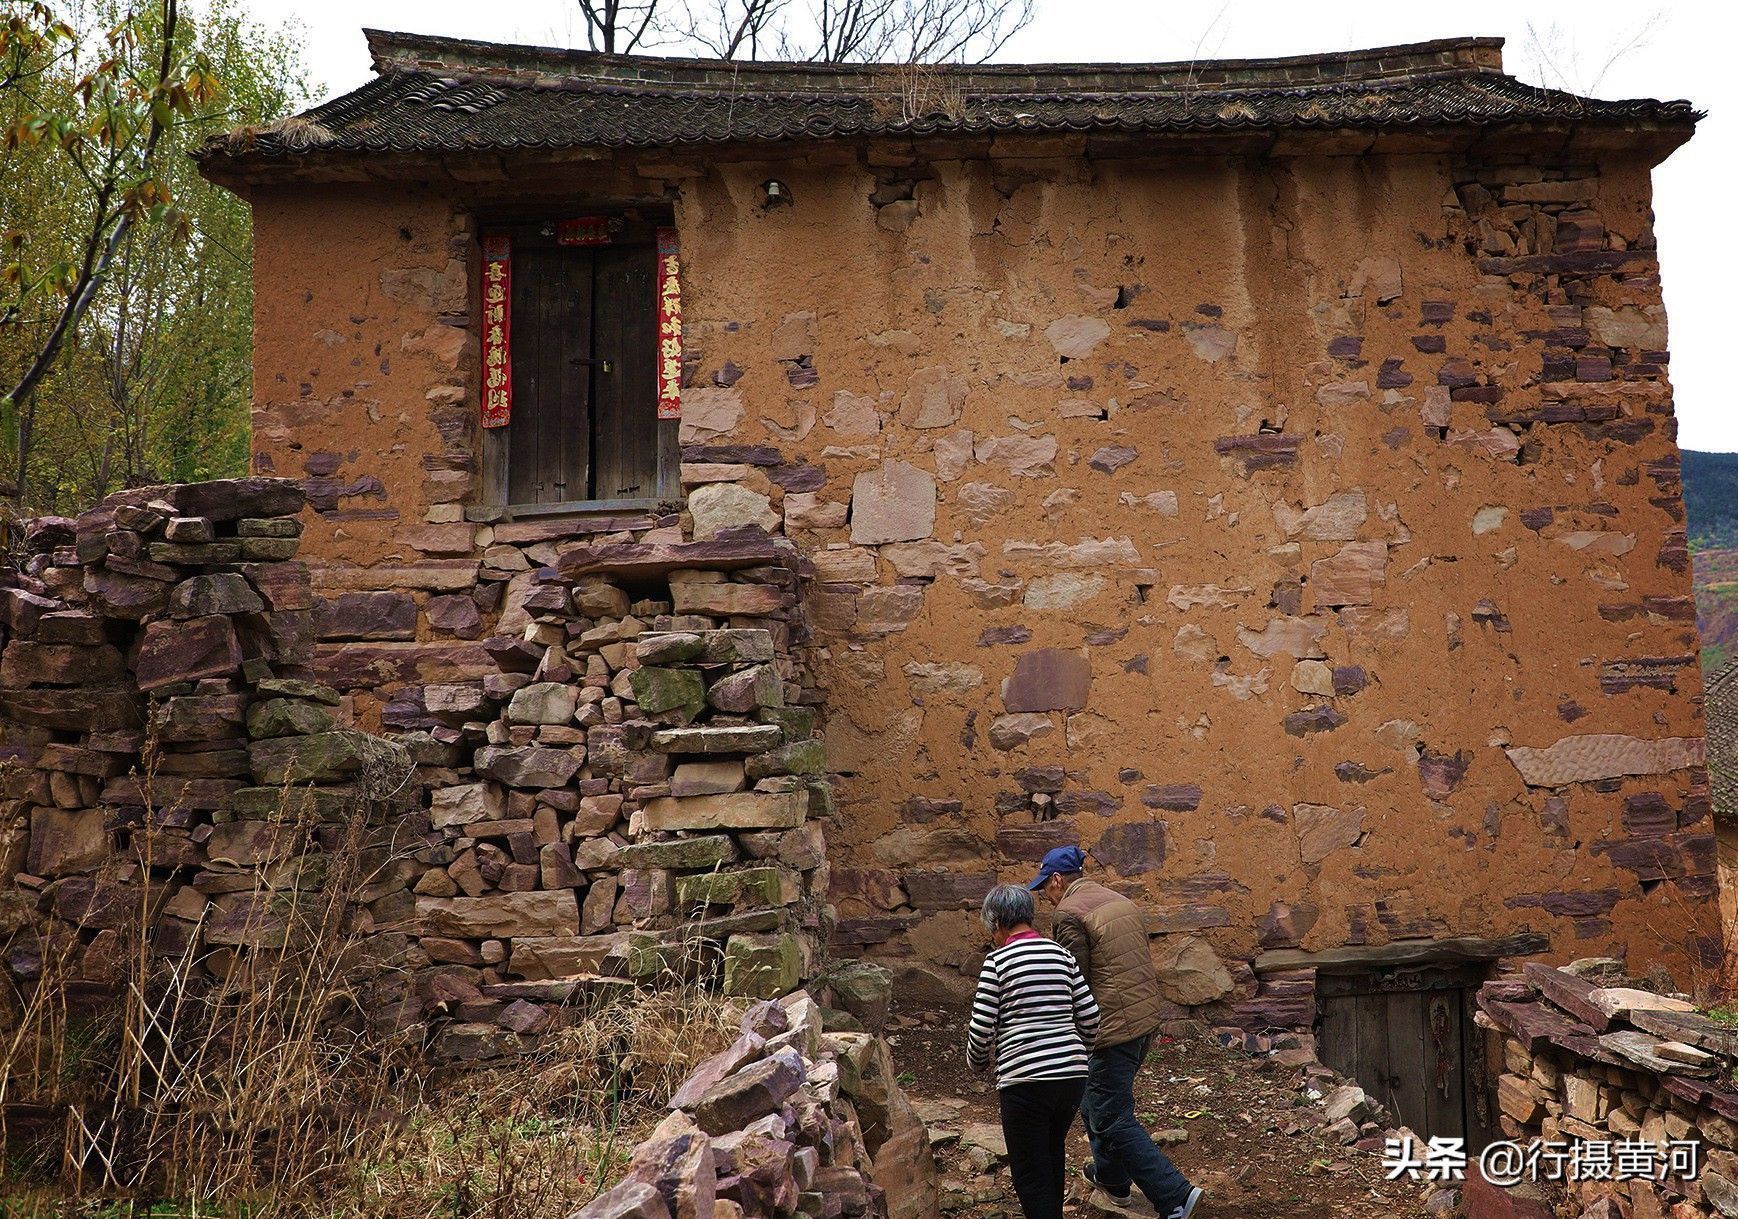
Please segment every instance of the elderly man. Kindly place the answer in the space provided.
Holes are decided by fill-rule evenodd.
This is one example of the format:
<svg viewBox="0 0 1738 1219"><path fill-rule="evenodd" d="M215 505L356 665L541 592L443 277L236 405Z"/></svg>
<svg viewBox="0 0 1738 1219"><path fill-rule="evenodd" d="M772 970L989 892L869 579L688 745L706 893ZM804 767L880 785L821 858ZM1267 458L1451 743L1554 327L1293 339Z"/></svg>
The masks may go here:
<svg viewBox="0 0 1738 1219"><path fill-rule="evenodd" d="M1082 875L1086 856L1072 844L1049 851L1029 888L1044 895L1056 909L1053 937L1073 953L1100 1009L1101 1024L1091 1053L1081 1110L1094 1157L1085 1174L1095 1187L1093 1202L1103 1209L1123 1209L1132 1203L1131 1185L1137 1185L1162 1219L1191 1219L1203 1196L1203 1189L1192 1186L1152 1139L1135 1114L1133 1083L1161 1017L1161 995L1143 917L1134 902Z"/></svg>

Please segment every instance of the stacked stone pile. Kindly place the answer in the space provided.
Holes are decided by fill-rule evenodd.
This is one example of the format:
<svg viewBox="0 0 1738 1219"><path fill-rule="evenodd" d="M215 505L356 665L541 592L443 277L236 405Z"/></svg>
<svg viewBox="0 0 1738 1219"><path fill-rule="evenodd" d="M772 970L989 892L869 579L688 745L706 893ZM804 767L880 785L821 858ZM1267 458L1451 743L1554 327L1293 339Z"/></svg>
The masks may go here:
<svg viewBox="0 0 1738 1219"><path fill-rule="evenodd" d="M1670 1142L1698 1141L1698 1173L1660 1172L1657 1179L1588 1179L1569 1183L1576 1214L1592 1219L1668 1215L1675 1219L1738 1215L1738 1090L1732 1079L1738 1063L1738 1028L1700 1014L1692 1003L1633 985L1615 959L1589 958L1558 969L1530 962L1518 977L1489 982L1479 991L1479 1023L1501 1035L1503 1072L1497 1082L1498 1122L1504 1137L1524 1141L1652 1144L1663 1168ZM1529 1209L1481 1212L1479 1194L1490 1189L1468 1181L1468 1211L1543 1218L1553 1212L1541 1202Z"/></svg>
<svg viewBox="0 0 1738 1219"><path fill-rule="evenodd" d="M99 996L119 968L120 927L140 907L139 888L152 887L153 944L163 954L193 949L219 971L237 950L290 943L302 913L317 910L332 872L332 849L346 844L346 876L384 857L385 842L353 837L348 823L383 818L410 769L403 750L337 724L338 692L308 680L312 596L306 567L296 560L303 492L289 480L248 479L124 492L76 519L36 520L24 532L28 558L0 589L0 714L9 761L3 783L0 933L10 942L8 965L25 980L40 972L48 946L72 947L78 979ZM386 913L363 905L354 916L367 919Z"/></svg>
<svg viewBox="0 0 1738 1219"><path fill-rule="evenodd" d="M491 671L474 679L400 687L381 719L421 760L433 850L403 877L412 890L421 1000L458 1020L441 1037L445 1052L465 1058L504 1051L556 1020L576 994L658 981L717 981L728 994L764 998L787 993L812 973L823 922L827 876L821 820L832 808L820 740L787 646L789 625L757 616L794 605L794 573L777 566L750 575L690 565L719 557L715 546L654 543L582 549L563 567L546 569L522 602L528 618L519 635L490 637ZM763 539L730 560L777 555Z"/></svg>
<svg viewBox="0 0 1738 1219"><path fill-rule="evenodd" d="M830 1030L809 993L798 991L781 1000L756 1003L743 1016L739 1040L703 1065L670 1098L671 1113L635 1152L625 1179L578 1212L573 1219L852 1219L859 1216L926 1219L938 1214L937 1175L925 1128L898 1085L884 1041L866 1033Z"/></svg>

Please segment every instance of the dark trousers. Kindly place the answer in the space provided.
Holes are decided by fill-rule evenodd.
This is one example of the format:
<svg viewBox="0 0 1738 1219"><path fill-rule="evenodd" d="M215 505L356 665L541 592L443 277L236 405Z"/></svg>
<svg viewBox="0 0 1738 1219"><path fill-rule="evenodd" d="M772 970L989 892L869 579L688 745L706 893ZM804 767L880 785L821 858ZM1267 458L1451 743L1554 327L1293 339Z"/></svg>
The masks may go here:
<svg viewBox="0 0 1738 1219"><path fill-rule="evenodd" d="M1080 1109L1086 1080L1079 1078L1012 1084L999 1089L1000 1116L1013 1182L1025 1219L1062 1219L1065 1184L1065 1141L1076 1111Z"/></svg>
<svg viewBox="0 0 1738 1219"><path fill-rule="evenodd" d="M1120 1195L1136 1184L1162 1217L1185 1203L1192 1186L1153 1140L1135 1113L1133 1082L1145 1058L1149 1039L1142 1037L1129 1042L1093 1050L1090 1058L1081 1112L1092 1149L1097 1183L1112 1194Z"/></svg>

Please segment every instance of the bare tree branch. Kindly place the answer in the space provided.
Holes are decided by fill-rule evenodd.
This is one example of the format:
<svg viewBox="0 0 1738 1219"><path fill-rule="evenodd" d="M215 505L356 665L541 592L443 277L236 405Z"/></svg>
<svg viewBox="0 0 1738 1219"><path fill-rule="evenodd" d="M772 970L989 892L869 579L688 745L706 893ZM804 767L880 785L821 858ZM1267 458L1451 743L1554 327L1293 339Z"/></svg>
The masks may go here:
<svg viewBox="0 0 1738 1219"><path fill-rule="evenodd" d="M660 32L677 41L693 42L721 59L757 58L789 0L683 0L680 15L668 23L660 22Z"/></svg>
<svg viewBox="0 0 1738 1219"><path fill-rule="evenodd" d="M649 32L676 43L691 43L722 59L757 58L768 51L784 59L827 62L934 63L978 63L988 60L1033 19L1034 0L804 0L800 7L789 0L577 0L586 24L588 45L597 50L626 53L644 45Z"/></svg>
<svg viewBox="0 0 1738 1219"><path fill-rule="evenodd" d="M631 53L640 46L656 15L661 0L577 0L585 25L589 49L612 53Z"/></svg>

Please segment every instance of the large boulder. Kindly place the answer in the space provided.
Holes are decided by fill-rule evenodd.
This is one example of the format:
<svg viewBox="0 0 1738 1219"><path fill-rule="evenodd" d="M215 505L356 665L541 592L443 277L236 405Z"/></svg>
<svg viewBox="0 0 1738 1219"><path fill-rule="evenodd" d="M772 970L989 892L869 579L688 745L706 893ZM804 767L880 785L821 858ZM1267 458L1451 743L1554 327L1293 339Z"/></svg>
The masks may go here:
<svg viewBox="0 0 1738 1219"><path fill-rule="evenodd" d="M673 1219L661 1193L654 1186L643 1180L629 1179L600 1194L584 1207L572 1215L568 1219Z"/></svg>
<svg viewBox="0 0 1738 1219"><path fill-rule="evenodd" d="M654 666L643 666L632 671L629 679L635 700L643 711L649 714L657 714L670 710L684 709L697 712L704 704L706 695L703 681L698 671L690 669Z"/></svg>
<svg viewBox="0 0 1738 1219"><path fill-rule="evenodd" d="M1091 682L1091 665L1084 650L1045 648L1024 653L1017 658L1013 674L1003 682L1002 693L1006 709L1010 713L1039 713L1060 710L1078 710L1087 706Z"/></svg>
<svg viewBox="0 0 1738 1219"><path fill-rule="evenodd" d="M851 511L851 541L857 545L878 545L890 542L915 541L930 537L933 532L936 513L936 481L933 475L905 461L886 461L879 469L859 473L854 481Z"/></svg>
<svg viewBox="0 0 1738 1219"><path fill-rule="evenodd" d="M97 685L119 682L124 675L124 662L118 649L105 644L93 646L13 640L4 648L4 659L0 661L0 687L14 689L32 685Z"/></svg>
<svg viewBox="0 0 1738 1219"><path fill-rule="evenodd" d="M755 1032L744 1031L731 1046L701 1063L692 1074L675 1092L668 1103L670 1109L692 1109L708 1091L749 1063L760 1057L765 1047L765 1039Z"/></svg>
<svg viewBox="0 0 1738 1219"><path fill-rule="evenodd" d="M715 1135L743 1129L758 1118L776 1112L805 1083L806 1071L801 1056L795 1050L787 1049L751 1064L707 1089L694 1105L694 1121L701 1129Z"/></svg>
<svg viewBox="0 0 1738 1219"><path fill-rule="evenodd" d="M804 964L802 949L796 936L789 933L755 934L744 933L731 936L726 945L724 959L724 990L725 994L761 998L773 998L789 993L799 985Z"/></svg>
<svg viewBox="0 0 1738 1219"><path fill-rule="evenodd" d="M300 481L286 478L249 477L178 485L170 488L144 488L127 494L158 498L150 492L167 493L166 498L181 516L204 517L216 522L226 522L249 518L294 516L305 506L307 499Z"/></svg>
<svg viewBox="0 0 1738 1219"><path fill-rule="evenodd" d="M472 783L439 788L432 795L430 812L432 825L437 829L485 821L497 821L506 818L506 796L500 787L489 783Z"/></svg>
<svg viewBox="0 0 1738 1219"><path fill-rule="evenodd" d="M719 711L742 714L750 713L761 707L783 705L783 684L776 669L770 663L749 667L717 679L706 693L706 700Z"/></svg>
<svg viewBox="0 0 1738 1219"><path fill-rule="evenodd" d="M710 539L727 530L754 525L770 534L778 530L782 517L772 507L769 497L736 483L715 483L699 486L688 496L688 507L694 522L694 536L696 540Z"/></svg>
<svg viewBox="0 0 1738 1219"><path fill-rule="evenodd" d="M514 693L507 709L507 721L514 724L563 725L572 723L578 700L578 689L571 685L557 682L537 682L523 687Z"/></svg>
<svg viewBox="0 0 1738 1219"><path fill-rule="evenodd" d="M1196 1006L1218 1000L1231 992L1234 987L1232 976L1210 944L1200 937L1183 935L1160 936L1153 942L1153 957L1162 991L1168 1000L1183 1006Z"/></svg>
<svg viewBox="0 0 1738 1219"><path fill-rule="evenodd" d="M385 740L355 730L341 730L306 736L286 736L257 740L249 745L249 759L255 781L263 785L338 782L361 774L372 759L386 762L403 756L402 749Z"/></svg>
<svg viewBox="0 0 1738 1219"><path fill-rule="evenodd" d="M654 798L646 803L643 813L646 828L657 831L734 829L790 829L803 823L808 804L807 790L778 792L747 791L695 796Z"/></svg>
<svg viewBox="0 0 1738 1219"><path fill-rule="evenodd" d="M39 806L31 811L27 866L30 873L40 877L51 877L93 870L108 861L111 849L110 836L106 829L102 809L66 810Z"/></svg>
<svg viewBox="0 0 1738 1219"><path fill-rule="evenodd" d="M323 640L415 640L418 614L416 603L408 594L388 591L344 592L332 600L320 602L317 615L319 637ZM469 603L474 616L476 607L469 597L448 599Z"/></svg>
<svg viewBox="0 0 1738 1219"><path fill-rule="evenodd" d="M855 1017L871 1032L878 1032L885 1023L890 1007L893 974L887 967L868 961L843 961L826 975L826 983L835 1006Z"/></svg>
<svg viewBox="0 0 1738 1219"><path fill-rule="evenodd" d="M477 772L512 787L543 789L564 787L579 770L583 762L583 749L530 746L522 748L488 747L478 750L475 756L475 768Z"/></svg>
<svg viewBox="0 0 1738 1219"><path fill-rule="evenodd" d="M264 602L244 577L236 573L214 573L193 576L176 585L170 594L169 609L172 618L181 619L223 614L261 613L265 608Z"/></svg>
<svg viewBox="0 0 1738 1219"><path fill-rule="evenodd" d="M715 1159L711 1140L686 1113L678 1112L667 1116L634 1152L628 1171L629 1180L644 1181L658 1192L672 1219L714 1219L717 1182Z"/></svg>

